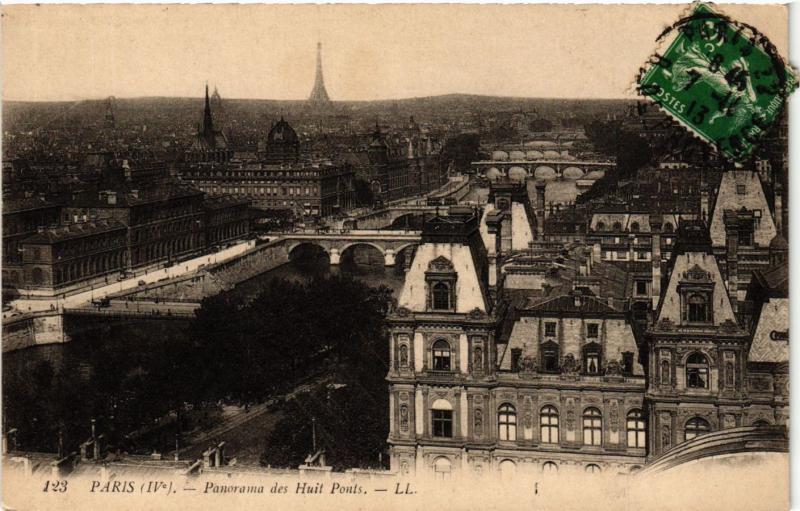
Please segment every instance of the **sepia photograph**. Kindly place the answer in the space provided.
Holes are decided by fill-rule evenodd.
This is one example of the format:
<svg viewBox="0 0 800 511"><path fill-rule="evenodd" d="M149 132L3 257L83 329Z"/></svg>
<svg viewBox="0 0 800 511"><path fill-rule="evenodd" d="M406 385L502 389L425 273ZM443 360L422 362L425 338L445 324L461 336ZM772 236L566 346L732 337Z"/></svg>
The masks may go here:
<svg viewBox="0 0 800 511"><path fill-rule="evenodd" d="M789 103L799 80L789 60L789 8L786 4L678 4L182 4L4 5L2 13L2 501L8 511L168 509L408 510L429 509L634 510L789 510Z"/></svg>

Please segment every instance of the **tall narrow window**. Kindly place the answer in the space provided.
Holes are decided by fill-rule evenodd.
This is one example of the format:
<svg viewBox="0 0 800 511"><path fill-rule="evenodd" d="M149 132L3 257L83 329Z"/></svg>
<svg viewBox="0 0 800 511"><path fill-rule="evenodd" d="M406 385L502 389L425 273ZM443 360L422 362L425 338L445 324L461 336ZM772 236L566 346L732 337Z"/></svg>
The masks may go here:
<svg viewBox="0 0 800 511"><path fill-rule="evenodd" d="M686 384L688 388L708 388L708 383L709 369L708 362L705 356L699 353L693 353L688 357L686 365Z"/></svg>
<svg viewBox="0 0 800 511"><path fill-rule="evenodd" d="M450 310L450 291L449 286L445 283L440 282L433 285L433 309L438 310Z"/></svg>
<svg viewBox="0 0 800 511"><path fill-rule="evenodd" d="M559 352L558 345L553 342L547 342L541 345L541 365L542 371L547 372L555 373L559 371Z"/></svg>
<svg viewBox="0 0 800 511"><path fill-rule="evenodd" d="M692 294L688 299L688 313L690 322L705 322L709 321L707 298L703 295L699 294Z"/></svg>
<svg viewBox="0 0 800 511"><path fill-rule="evenodd" d="M631 410L627 415L626 427L627 431L627 443L628 447L643 448L645 447L646 434L646 426L642 411L637 409L638 410Z"/></svg>
<svg viewBox="0 0 800 511"><path fill-rule="evenodd" d="M583 365L585 374L596 375L600 373L600 346L596 343L591 343L584 347L583 354L584 352L584 363Z"/></svg>
<svg viewBox="0 0 800 511"><path fill-rule="evenodd" d="M433 436L448 438L452 437L453 414L452 410L443 410L436 409L432 410L433 430Z"/></svg>
<svg viewBox="0 0 800 511"><path fill-rule="evenodd" d="M510 404L503 404L498 411L498 429L499 439L503 441L516 441L516 414L515 407Z"/></svg>
<svg viewBox="0 0 800 511"><path fill-rule="evenodd" d="M687 441L707 433L711 431L710 424L706 420L699 417L695 417L688 420L684 427L685 440Z"/></svg>
<svg viewBox="0 0 800 511"><path fill-rule="evenodd" d="M602 417L601 412L597 409L592 407L585 410L583 416L583 443L586 445L598 446L602 444Z"/></svg>
<svg viewBox="0 0 800 511"><path fill-rule="evenodd" d="M433 359L433 369L437 371L451 371L451 352L450 345L444 340L440 339L435 342L432 349Z"/></svg>
<svg viewBox="0 0 800 511"><path fill-rule="evenodd" d="M542 407L540 415L540 435L542 443L559 443L559 419L558 410L554 407L549 405Z"/></svg>

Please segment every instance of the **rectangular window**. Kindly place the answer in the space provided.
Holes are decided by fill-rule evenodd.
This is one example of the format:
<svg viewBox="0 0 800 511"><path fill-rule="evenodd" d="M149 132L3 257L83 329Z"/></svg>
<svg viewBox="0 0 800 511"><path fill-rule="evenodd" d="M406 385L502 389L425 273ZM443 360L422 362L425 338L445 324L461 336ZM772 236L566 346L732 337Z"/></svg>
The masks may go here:
<svg viewBox="0 0 800 511"><path fill-rule="evenodd" d="M552 337L556 336L556 323L554 322L546 322L545 325L545 336Z"/></svg>
<svg viewBox="0 0 800 511"><path fill-rule="evenodd" d="M616 259L619 260L628 260L628 252L626 251L617 251L616 254Z"/></svg>
<svg viewBox="0 0 800 511"><path fill-rule="evenodd" d="M637 259L640 260L647 260L648 258L648 253L643 251L639 251L638 253L637 251Z"/></svg>
<svg viewBox="0 0 800 511"><path fill-rule="evenodd" d="M632 375L633 373L634 362L633 357L633 352L622 352L622 371L624 375Z"/></svg>
<svg viewBox="0 0 800 511"><path fill-rule="evenodd" d="M592 323L587 325L587 337L596 339L598 337L598 333L599 329L597 324Z"/></svg>
<svg viewBox="0 0 800 511"><path fill-rule="evenodd" d="M520 365L522 350L518 348L512 348L511 353L511 371L520 371Z"/></svg>
<svg viewBox="0 0 800 511"><path fill-rule="evenodd" d="M437 437L452 438L452 410L433 410L433 436Z"/></svg>
<svg viewBox="0 0 800 511"><path fill-rule="evenodd" d="M636 295L639 296L644 296L648 295L648 281L643 280L639 280L635 282L636 286Z"/></svg>
<svg viewBox="0 0 800 511"><path fill-rule="evenodd" d="M745 195L746 193L746 186L743 184L740 184L736 185L736 193L739 195Z"/></svg>

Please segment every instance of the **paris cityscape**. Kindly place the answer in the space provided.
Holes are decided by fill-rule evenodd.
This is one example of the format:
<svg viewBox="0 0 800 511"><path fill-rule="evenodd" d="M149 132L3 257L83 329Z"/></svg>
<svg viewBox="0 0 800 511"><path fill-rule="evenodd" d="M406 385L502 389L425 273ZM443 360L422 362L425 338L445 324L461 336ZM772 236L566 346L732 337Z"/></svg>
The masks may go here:
<svg viewBox="0 0 800 511"><path fill-rule="evenodd" d="M458 94L392 100L344 101L329 94L324 40L306 50L315 56L314 79L305 100L227 99L225 82L198 82L195 97L116 97L71 101L3 101L3 470L54 478L75 474L234 473L366 474L379 478L422 476L438 480L489 476L528 481L565 474L629 477L720 457L783 455L788 452L788 121L784 114L745 164L734 166L652 104L638 99L554 99Z"/></svg>

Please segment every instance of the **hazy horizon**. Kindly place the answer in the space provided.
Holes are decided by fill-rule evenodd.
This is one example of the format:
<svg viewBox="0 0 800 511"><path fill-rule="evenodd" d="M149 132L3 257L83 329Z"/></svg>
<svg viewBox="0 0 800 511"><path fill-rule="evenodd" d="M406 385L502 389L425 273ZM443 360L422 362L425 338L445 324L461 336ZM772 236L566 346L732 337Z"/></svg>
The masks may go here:
<svg viewBox="0 0 800 511"><path fill-rule="evenodd" d="M112 95L120 99L202 97L204 83L218 87L224 99L298 101L307 99L314 82L317 40L322 42L325 85L332 100L346 102L393 101L450 95L469 95L521 99L636 99L630 87L640 67L656 49L655 37L686 10L687 5L509 5L395 4L373 5L168 5L12 5L3 7L3 96L5 101L34 102L100 100ZM765 32L784 56L788 45L788 11L784 5L721 5L720 10Z"/></svg>

